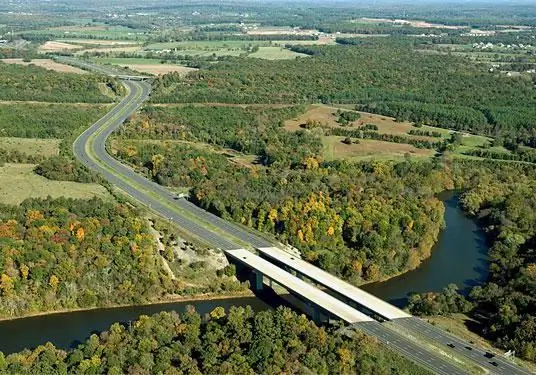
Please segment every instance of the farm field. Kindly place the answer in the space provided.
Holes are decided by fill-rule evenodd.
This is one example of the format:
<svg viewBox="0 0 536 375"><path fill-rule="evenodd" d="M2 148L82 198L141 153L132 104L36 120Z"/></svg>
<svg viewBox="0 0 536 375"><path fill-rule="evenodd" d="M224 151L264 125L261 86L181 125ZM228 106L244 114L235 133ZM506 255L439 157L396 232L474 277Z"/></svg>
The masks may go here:
<svg viewBox="0 0 536 375"><path fill-rule="evenodd" d="M0 137L0 149L10 151L19 151L29 155L36 156L41 155L39 156L49 157L54 156L59 154L59 145L61 141L60 139L50 139L28 138L6 137Z"/></svg>
<svg viewBox="0 0 536 375"><path fill-rule="evenodd" d="M334 40L330 39L320 43L314 40L308 41L304 41L300 40L296 41L283 40L271 41L243 41L239 40L229 41L191 41L150 44L144 49L148 51L157 51L170 50L180 55L199 56L203 57L216 55L217 56L238 56L242 54L247 53L256 45L260 50L247 56L270 59L281 59L292 58L300 55L284 48L285 45L290 44L308 45L317 44L326 44Z"/></svg>
<svg viewBox="0 0 536 375"><path fill-rule="evenodd" d="M104 199L111 199L111 197L106 189L98 184L86 184L67 181L52 181L45 178L34 173L34 164L13 164L7 163L0 167L0 203L9 204L19 204L24 200L28 198L46 198L48 195L54 198L63 196L68 198L89 199L93 197L98 197Z"/></svg>
<svg viewBox="0 0 536 375"><path fill-rule="evenodd" d="M98 57L92 59L95 63L106 64L119 65L123 66L131 64L138 64L151 65L162 64L160 59L156 59L134 58L122 58L106 57L102 58Z"/></svg>
<svg viewBox="0 0 536 375"><path fill-rule="evenodd" d="M154 43L145 46L147 50L159 50L168 49L189 50L232 49L242 48L248 46L260 46L269 45L269 41L255 41L233 40L225 40L221 41L218 40L214 41L190 41Z"/></svg>
<svg viewBox="0 0 536 375"><path fill-rule="evenodd" d="M20 59L2 59L1 61L5 63L10 64L28 65L32 64L49 70L53 70L59 72L66 73L87 74L87 72L81 69L68 65L59 63L55 61L48 59L33 59L29 62L19 58Z"/></svg>
<svg viewBox="0 0 536 375"><path fill-rule="evenodd" d="M101 46L94 48L89 48L81 50L74 52L74 54L79 56L88 53L88 54L97 53L104 53L108 54L113 53L122 53L120 52L129 53L135 53L141 51L142 47L135 45L128 46L116 45L112 45L108 46L101 47Z"/></svg>
<svg viewBox="0 0 536 375"><path fill-rule="evenodd" d="M76 44L90 45L97 46L133 46L140 45L135 41L122 40L102 39L78 39L62 38L57 40L57 42Z"/></svg>
<svg viewBox="0 0 536 375"><path fill-rule="evenodd" d="M62 27L47 28L39 30L33 30L28 32L28 34L37 35L51 35L55 38L62 39L116 39L129 40L133 41L146 38L145 31L133 29L121 26L60 26Z"/></svg>
<svg viewBox="0 0 536 375"><path fill-rule="evenodd" d="M146 73L156 75L161 75L173 72L177 72L181 75L185 75L193 71L195 71L198 69L186 67L178 65L166 64L127 64L125 66L132 70L137 71L142 73Z"/></svg>

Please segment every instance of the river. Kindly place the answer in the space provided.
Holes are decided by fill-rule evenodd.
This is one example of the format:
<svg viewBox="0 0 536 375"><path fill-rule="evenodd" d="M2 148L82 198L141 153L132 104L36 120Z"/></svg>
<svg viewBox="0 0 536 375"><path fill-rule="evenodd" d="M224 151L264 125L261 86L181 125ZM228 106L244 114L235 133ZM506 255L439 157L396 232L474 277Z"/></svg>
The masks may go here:
<svg viewBox="0 0 536 375"><path fill-rule="evenodd" d="M363 289L402 307L407 300L408 293L414 292L440 291L450 283L455 283L465 292L472 286L483 281L487 276L487 250L484 235L474 221L465 216L459 208L456 194L452 192L445 192L438 197L445 202L445 217L446 227L440 235L438 242L432 251L432 256L415 270L384 282L365 285ZM200 314L208 313L218 306L226 308L235 305L243 306L250 305L257 311L269 309L269 305L257 297L223 299L210 301L197 301L141 306L100 309L39 316L0 322L0 350L6 354L37 346L51 340L59 348L69 348L86 339L91 333L103 331L115 322L127 322L135 319L142 314L148 315L162 311L184 311L187 305L193 305Z"/></svg>
<svg viewBox="0 0 536 375"><path fill-rule="evenodd" d="M488 249L483 231L478 226L475 221L465 215L458 205L458 196L454 191L444 192L438 196L445 204L445 219L446 227L440 234L438 241L432 250L431 257L424 261L417 269L386 281L364 285L363 289L398 306L404 306L407 301L408 294L414 292L418 293L432 291L438 292L451 283L456 284L462 292L467 293L471 287L483 282L488 276Z"/></svg>
<svg viewBox="0 0 536 375"><path fill-rule="evenodd" d="M20 351L26 348L32 348L50 341L59 348L67 348L75 346L79 343L85 341L89 335L106 330L115 322L128 322L136 319L141 315L149 315L163 311L171 311L184 312L188 305L193 305L201 315L208 313L218 306L223 306L226 310L232 306L252 306L254 310L259 311L270 309L269 305L256 297L246 297L201 301L182 302L150 305L99 309L45 315L4 321L0 321L0 350L6 354Z"/></svg>

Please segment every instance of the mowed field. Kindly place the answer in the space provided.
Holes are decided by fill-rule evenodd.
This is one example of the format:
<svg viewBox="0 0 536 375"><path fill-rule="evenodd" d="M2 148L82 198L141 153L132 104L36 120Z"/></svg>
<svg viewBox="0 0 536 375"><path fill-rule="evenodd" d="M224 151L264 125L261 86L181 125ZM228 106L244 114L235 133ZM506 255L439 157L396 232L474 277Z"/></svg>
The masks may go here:
<svg viewBox="0 0 536 375"><path fill-rule="evenodd" d="M0 167L0 203L17 205L28 198L46 198L48 195L54 198L59 197L63 197L83 199L89 199L93 197L99 197L105 199L111 199L110 195L106 189L100 185L96 184L86 184L67 181L52 181L45 178L34 173L35 165L29 164L15 164L7 163Z"/></svg>
<svg viewBox="0 0 536 375"><path fill-rule="evenodd" d="M185 75L192 71L196 71L197 69L174 64L163 63L159 60L155 59L131 58L94 58L93 61L97 63L115 65L128 68L141 73L146 73L156 75L161 75L176 71L182 75Z"/></svg>
<svg viewBox="0 0 536 375"><path fill-rule="evenodd" d="M57 42L67 43L74 44L79 44L97 46L133 46L138 45L138 42L134 41L117 40L101 39L77 39L71 38L73 39L58 39Z"/></svg>
<svg viewBox="0 0 536 375"><path fill-rule="evenodd" d="M177 65L167 64L122 64L122 66L125 66L132 70L142 73L146 73L156 75L161 75L173 72L176 72L183 76L193 71L196 71L197 69Z"/></svg>
<svg viewBox="0 0 536 375"><path fill-rule="evenodd" d="M83 74L87 74L87 72L81 69L64 64L58 63L52 60L48 59L34 59L29 62L22 61L24 59L20 59L14 58L16 59L2 59L3 63L11 64L28 65L32 64L49 70L53 70L58 72L69 73Z"/></svg>
<svg viewBox="0 0 536 375"><path fill-rule="evenodd" d="M0 149L11 151L17 151L34 156L40 155L46 157L54 156L59 154L59 147L61 140L59 139L46 139L28 138L6 137L0 137Z"/></svg>
<svg viewBox="0 0 536 375"><path fill-rule="evenodd" d="M387 142L374 140L366 140L360 139L358 144L346 145L343 141L345 137L331 136L322 137L323 149L323 155L325 160L330 161L339 159L354 160L364 160L373 159L377 160L384 159L399 159L404 158L409 155L411 157L429 158L435 154L434 150L426 149L420 149L408 144Z"/></svg>

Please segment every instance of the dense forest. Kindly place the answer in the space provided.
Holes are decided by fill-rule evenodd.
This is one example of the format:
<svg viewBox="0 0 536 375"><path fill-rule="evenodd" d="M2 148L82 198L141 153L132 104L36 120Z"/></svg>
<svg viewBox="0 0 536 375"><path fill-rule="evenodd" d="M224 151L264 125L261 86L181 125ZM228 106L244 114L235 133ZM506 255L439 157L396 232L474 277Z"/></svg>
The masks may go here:
<svg viewBox="0 0 536 375"><path fill-rule="evenodd" d="M85 105L74 105L34 103L4 103L0 105L0 136L4 136L28 138L62 138L81 127L88 127L95 122L109 110L108 106ZM57 115L61 112L61 116Z"/></svg>
<svg viewBox="0 0 536 375"><path fill-rule="evenodd" d="M285 308L256 313L249 307L232 308L227 312L219 306L204 318L192 310L181 315L163 312L152 316L142 316L136 321L126 327L117 323L99 335L93 335L84 343L69 351L60 350L49 344L7 356L0 353L0 372L23 374L226 374L366 374L429 374L425 370L382 346L374 340L359 333L351 338L336 334L333 329L319 328L305 317Z"/></svg>
<svg viewBox="0 0 536 375"><path fill-rule="evenodd" d="M432 195L449 186L450 182L442 177L440 167L431 163L420 165L394 165L389 163L357 164L342 162L323 163L314 157L306 157L294 168L284 165L274 165L269 168L241 163L225 156L187 144L174 142L149 142L120 140L118 155L158 182L168 186L192 188L192 199L214 213L257 229L275 234L283 241L291 243L301 249L307 259L335 274L340 275L356 283L380 279L415 267L428 256L443 223L443 204Z"/></svg>
<svg viewBox="0 0 536 375"><path fill-rule="evenodd" d="M491 261L489 282L485 286L473 288L469 298L475 304L474 315L484 315L485 334L504 348L517 350L518 355L533 361L536 359L536 172L533 167L516 164L503 164L496 166L481 166L468 168L470 174L465 178L471 181L461 199L462 205L466 211L475 215L485 228L492 246L490 252Z"/></svg>
<svg viewBox="0 0 536 375"><path fill-rule="evenodd" d="M38 312L85 307L92 307L116 304L138 304L158 299L175 288L167 273L162 271L161 262L157 255L154 238L147 230L147 226L138 214L125 205L94 199L88 200L56 199L32 199L24 201L19 207L3 205L0 210L0 268L1 272L0 293L0 317L15 317Z"/></svg>
<svg viewBox="0 0 536 375"><path fill-rule="evenodd" d="M291 133L283 130L281 125L284 120L297 115L304 110L301 106L284 107L280 108L208 106L187 105L175 107L163 107L149 106L144 108L141 113L129 119L125 125L119 132L121 137L131 139L166 139L199 142L230 148L243 153L257 155L261 163L267 165L277 164L282 165L292 165L301 164L304 158L316 155L320 152L321 146L320 140L306 132Z"/></svg>
<svg viewBox="0 0 536 375"><path fill-rule="evenodd" d="M23 66L0 62L0 100L9 100L53 102L80 103L107 103L113 101L113 97L104 94L103 90L107 90L114 95L122 93L122 86L116 81L110 78L102 77L86 74L61 73L44 69L35 65Z"/></svg>
<svg viewBox="0 0 536 375"><path fill-rule="evenodd" d="M498 133L510 133L532 127L536 121L534 88L534 80L524 76L516 77L489 73L487 67L472 63L468 64L465 59L455 56L424 54L416 52L411 42L394 40L389 42L360 41L359 45L319 46L300 47L300 52L310 53L311 57L280 61L268 61L231 58L182 78L176 74L168 74L158 79L152 101L159 102L291 103L359 103L360 109L394 116L400 119L494 135Z"/></svg>

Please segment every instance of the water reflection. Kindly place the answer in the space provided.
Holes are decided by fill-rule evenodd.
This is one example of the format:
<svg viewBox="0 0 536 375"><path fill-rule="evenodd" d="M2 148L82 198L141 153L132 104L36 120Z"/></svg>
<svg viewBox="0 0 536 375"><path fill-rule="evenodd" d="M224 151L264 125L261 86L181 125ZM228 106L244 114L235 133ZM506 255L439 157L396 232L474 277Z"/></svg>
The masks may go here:
<svg viewBox="0 0 536 375"><path fill-rule="evenodd" d="M445 217L446 227L440 235L438 242L433 248L431 257L423 263L416 270L381 283L374 283L363 286L363 289L398 306L404 306L407 302L408 295L415 292L440 291L450 283L454 283L466 294L472 287L481 283L488 277L488 250L484 234L473 220L467 217L459 207L458 196L453 192L444 192L438 197L445 202Z"/></svg>
<svg viewBox="0 0 536 375"><path fill-rule="evenodd" d="M209 301L198 301L127 307L101 309L39 316L0 322L0 350L6 354L20 351L26 348L32 348L50 341L57 347L66 349L75 346L84 341L93 333L98 333L108 329L110 325L116 322L126 323L137 319L141 314L149 315L163 311L171 311L184 312L188 305L194 305L197 311L202 315L208 313L218 306L223 306L226 310L232 306L252 306L254 310L259 311L270 309L269 305L255 297L224 299Z"/></svg>

